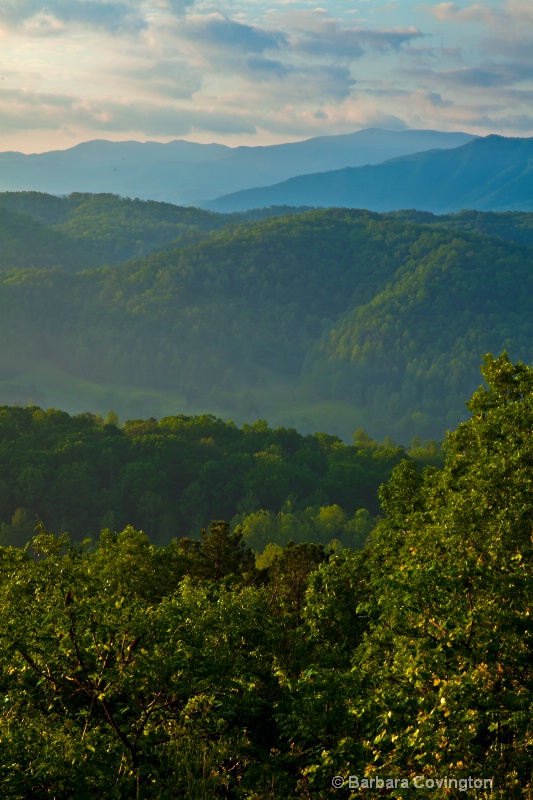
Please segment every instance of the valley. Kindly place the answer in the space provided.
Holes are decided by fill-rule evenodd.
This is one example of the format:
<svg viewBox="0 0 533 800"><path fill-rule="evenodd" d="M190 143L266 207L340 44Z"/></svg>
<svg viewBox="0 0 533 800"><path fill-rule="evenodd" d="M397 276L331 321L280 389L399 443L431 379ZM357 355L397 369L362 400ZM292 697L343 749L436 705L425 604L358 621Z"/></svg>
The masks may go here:
<svg viewBox="0 0 533 800"><path fill-rule="evenodd" d="M72 195L63 199L36 193L0 194L5 233L0 278L2 349L0 356L0 400L57 406L73 413L116 411L122 419L181 413L214 413L241 424L259 418L307 432L324 429L349 440L354 429L364 427L374 438L392 435L404 443L416 435L437 439L466 416L463 397L475 388L481 354L508 349L511 357L531 361L531 274L533 214L526 212L467 212L438 216L420 212L380 213L346 209L306 209L275 207L256 213L225 215L149 201L133 201L110 195Z"/></svg>

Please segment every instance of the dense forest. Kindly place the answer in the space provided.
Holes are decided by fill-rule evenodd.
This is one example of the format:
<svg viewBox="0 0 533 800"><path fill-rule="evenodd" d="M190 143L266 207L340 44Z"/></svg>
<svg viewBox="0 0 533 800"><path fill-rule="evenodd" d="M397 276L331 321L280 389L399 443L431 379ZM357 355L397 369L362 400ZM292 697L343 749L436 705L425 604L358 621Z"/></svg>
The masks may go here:
<svg viewBox="0 0 533 800"><path fill-rule="evenodd" d="M247 546L243 529L215 519L196 539L178 536L158 545L134 527L108 528L80 543L40 522L27 548L0 548L0 680L2 684L0 784L7 798L37 800L102 797L110 800L190 798L196 800L325 800L330 797L461 798L475 792L477 798L508 800L529 797L533 789L531 773L532 635L531 624L532 564L533 369L504 355L484 358L485 383L469 401L470 418L446 437L444 462L424 466L387 443L378 446L360 431L352 448L326 436L307 437L261 424L240 430L213 418L138 421L121 427L113 414L105 420L30 409L2 409L2 479L30 498L30 483L49 465L80 480L69 488L69 502L83 510L85 484L98 495L95 474L100 470L108 488L132 466L167 463L167 472L178 482L177 467L196 471L204 453L233 449L218 462L222 472L233 473L235 459L249 455L262 467L272 458L299 477L315 470L324 478L338 464L332 485L353 474L393 472L380 491L382 515L364 549L324 547L318 542L291 542L258 559ZM256 492L267 483L268 467L254 484ZM34 471L21 479L27 458ZM212 473L204 485L217 485Z"/></svg>
<svg viewBox="0 0 533 800"><path fill-rule="evenodd" d="M0 354L0 402L60 407L75 412L116 410L123 418L209 412L243 423L262 417L277 426L327 430L346 439L360 426L377 438L390 434L405 442L415 435L436 439L465 417L464 397L476 387L480 353L508 349L512 357L533 361L531 303L533 214L464 212L440 217L413 211L382 214L346 209L310 210L277 208L228 216L161 203L81 194L60 198L29 192L1 194L0 239L5 243L0 280L2 350Z"/></svg>
<svg viewBox="0 0 533 800"><path fill-rule="evenodd" d="M226 519L241 530L245 544L260 554L268 546L311 541L332 546L362 547L379 511L378 489L399 461L406 458L418 465L438 464L443 456L437 443L414 441L408 450L387 440L380 444L358 430L351 446L329 434L301 435L292 429L271 429L263 420L238 428L211 415L128 421L122 426L113 412L103 418L88 413L75 416L56 410L4 407L0 409L0 544L24 546L33 533L37 520L58 533L69 532L74 541L97 536L102 527L121 531L128 523L144 531L154 543L162 545L177 537L199 538L201 529L214 519Z"/></svg>
<svg viewBox="0 0 533 800"><path fill-rule="evenodd" d="M55 197L29 192L0 194L0 334L0 575L0 787L11 800L172 800L325 800L330 797L459 798L475 790L479 799L515 800L531 796L532 572L533 369L517 359L533 362L533 214L464 212L439 217L413 210L384 214L344 209L270 208L233 216L100 194ZM76 407L73 414L50 407L58 386ZM484 384L464 403L479 381L480 353L505 349L501 357L484 356ZM303 430L279 419L306 419ZM432 440L454 426L442 446ZM317 418L328 433L310 432Z"/></svg>

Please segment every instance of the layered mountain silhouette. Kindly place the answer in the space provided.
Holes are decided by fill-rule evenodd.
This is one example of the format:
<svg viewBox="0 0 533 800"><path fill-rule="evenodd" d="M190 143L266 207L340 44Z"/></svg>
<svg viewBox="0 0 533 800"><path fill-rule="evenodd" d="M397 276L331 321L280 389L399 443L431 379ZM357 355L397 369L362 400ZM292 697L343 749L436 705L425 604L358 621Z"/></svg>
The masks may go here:
<svg viewBox="0 0 533 800"><path fill-rule="evenodd" d="M401 157L379 164L299 176L275 185L234 193L218 198L205 206L212 210L227 212L281 205L364 208L379 212L413 208L439 214L451 213L464 209L503 211L510 210L533 211L533 139L508 138L493 135L472 140L453 150L434 150Z"/></svg>
<svg viewBox="0 0 533 800"><path fill-rule="evenodd" d="M90 141L65 150L29 155L13 152L0 153L0 191L37 191L60 195L75 192L109 193L188 205L202 205L222 194L282 181L301 174L374 164L396 157L436 148L456 148L471 140L473 135L465 133L444 133L436 131L389 131L377 129L367 129L350 134L312 138L306 141L261 147L229 147L218 144L200 144L179 140L165 144L157 143Z"/></svg>

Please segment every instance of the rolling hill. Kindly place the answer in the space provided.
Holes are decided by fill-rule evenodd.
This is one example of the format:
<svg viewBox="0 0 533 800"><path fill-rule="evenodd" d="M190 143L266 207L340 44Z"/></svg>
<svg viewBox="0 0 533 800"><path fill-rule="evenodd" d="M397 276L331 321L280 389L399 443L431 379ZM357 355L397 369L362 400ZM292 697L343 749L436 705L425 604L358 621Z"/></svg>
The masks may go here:
<svg viewBox="0 0 533 800"><path fill-rule="evenodd" d="M464 416L464 399L476 387L481 354L507 348L512 358L533 362L533 247L533 214L468 212L440 217L421 212L381 213L343 209L329 209L232 223L123 263L77 272L66 268L10 269L0 275L0 336L0 400L58 405L72 411L115 409L121 416L159 416L170 413L212 412L242 422L264 417L275 424L294 425L306 431L326 429L348 438L356 427L366 427L374 437L395 431L404 439L414 434L437 436ZM76 213L77 225L82 225L82 208L87 208L87 242L98 236L91 209L108 200L104 197L85 200ZM110 242L120 232L110 224Z"/></svg>

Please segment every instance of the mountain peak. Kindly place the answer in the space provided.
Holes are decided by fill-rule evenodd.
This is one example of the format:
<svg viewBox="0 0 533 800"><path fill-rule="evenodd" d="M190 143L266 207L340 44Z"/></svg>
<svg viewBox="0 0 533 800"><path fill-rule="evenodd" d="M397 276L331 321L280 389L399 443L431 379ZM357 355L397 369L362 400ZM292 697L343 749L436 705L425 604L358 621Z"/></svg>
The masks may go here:
<svg viewBox="0 0 533 800"><path fill-rule="evenodd" d="M277 184L234 193L220 197L205 206L211 210L229 212L280 205L365 208L380 212L410 208L437 213L446 213L467 208L483 210L533 210L533 185L530 162L533 157L533 138L510 138L496 135L480 138L472 138L455 148L443 149L435 148L390 159L380 164L351 167L299 176Z"/></svg>

